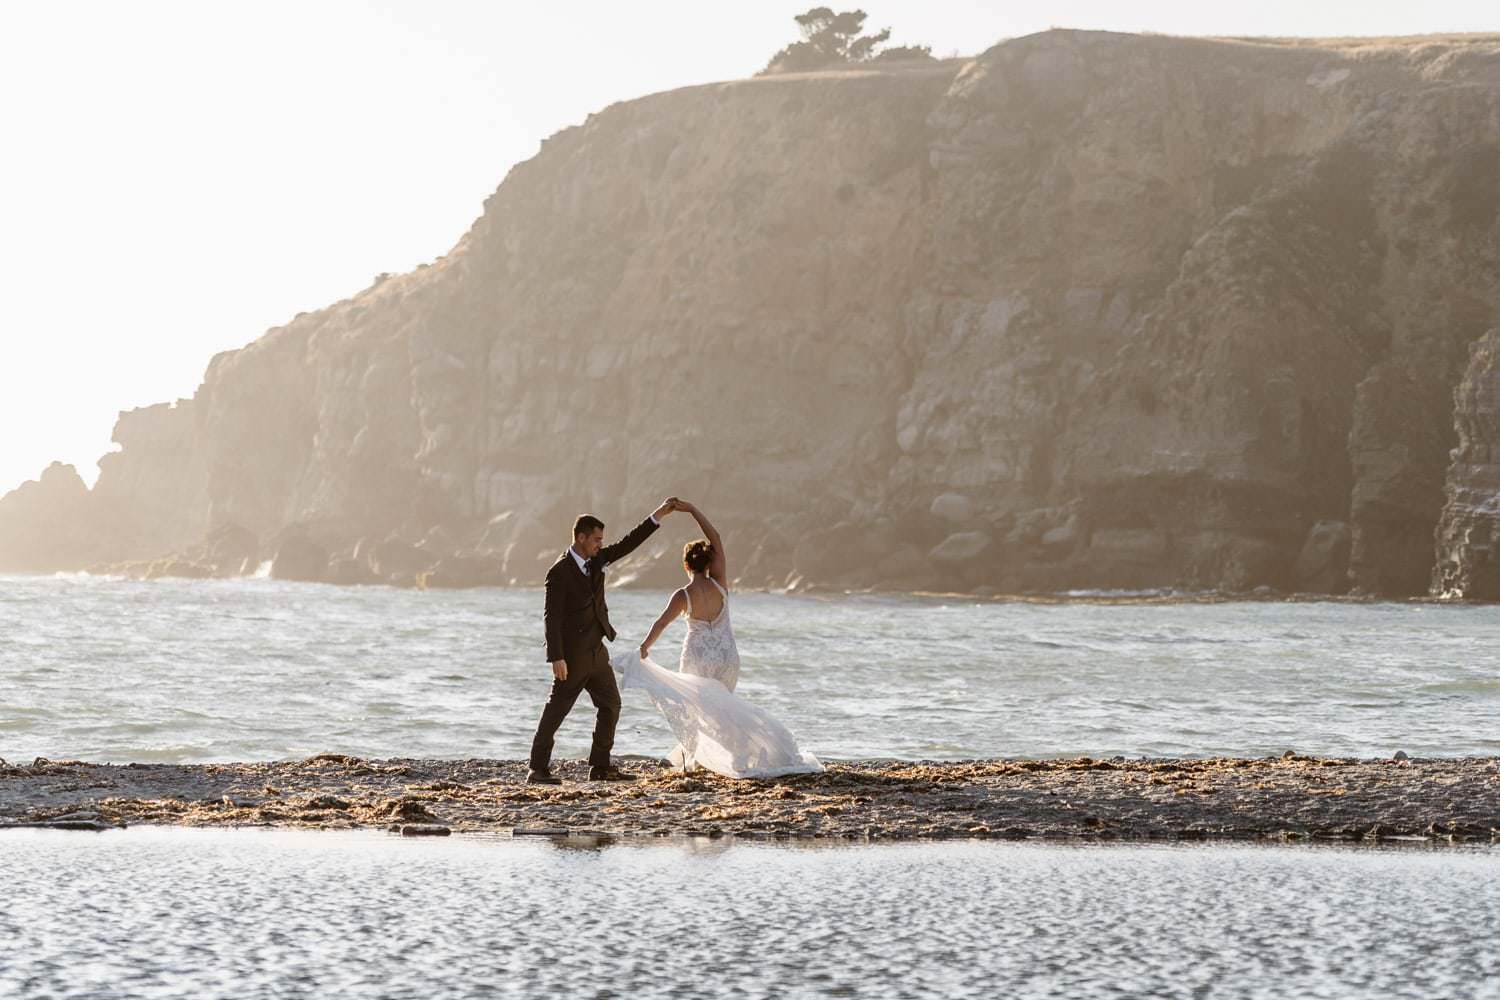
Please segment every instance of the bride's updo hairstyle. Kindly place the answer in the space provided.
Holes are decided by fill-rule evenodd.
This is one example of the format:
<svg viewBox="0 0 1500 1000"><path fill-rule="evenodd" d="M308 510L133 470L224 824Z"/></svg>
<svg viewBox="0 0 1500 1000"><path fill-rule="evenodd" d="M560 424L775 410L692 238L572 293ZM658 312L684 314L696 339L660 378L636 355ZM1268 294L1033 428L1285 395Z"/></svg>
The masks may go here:
<svg viewBox="0 0 1500 1000"><path fill-rule="evenodd" d="M713 561L714 551L712 544L704 538L689 543L684 547L683 558L685 566L694 573L705 573Z"/></svg>

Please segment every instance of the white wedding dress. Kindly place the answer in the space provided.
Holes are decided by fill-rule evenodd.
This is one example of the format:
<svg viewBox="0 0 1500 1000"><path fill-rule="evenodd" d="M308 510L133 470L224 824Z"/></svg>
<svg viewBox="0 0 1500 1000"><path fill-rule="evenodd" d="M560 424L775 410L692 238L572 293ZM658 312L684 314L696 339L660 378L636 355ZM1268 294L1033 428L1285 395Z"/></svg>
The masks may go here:
<svg viewBox="0 0 1500 1000"><path fill-rule="evenodd" d="M823 771L823 766L813 755L801 751L791 733L767 713L733 694L741 666L729 616L728 595L721 585L709 578L725 599L718 617L708 621L693 618L690 598L679 671L674 672L649 660L642 660L636 651L623 651L612 658L613 667L622 675L621 689L643 689L666 720L680 743L668 758L682 771L699 766L732 778L758 778Z"/></svg>

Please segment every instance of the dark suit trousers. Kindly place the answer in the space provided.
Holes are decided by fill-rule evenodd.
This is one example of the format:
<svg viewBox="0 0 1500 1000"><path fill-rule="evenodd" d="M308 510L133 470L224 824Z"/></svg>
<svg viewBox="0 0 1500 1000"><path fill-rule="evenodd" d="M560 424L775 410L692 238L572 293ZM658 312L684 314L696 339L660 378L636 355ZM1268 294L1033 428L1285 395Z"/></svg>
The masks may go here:
<svg viewBox="0 0 1500 1000"><path fill-rule="evenodd" d="M594 767L608 767L621 705L621 699L602 636L576 649L566 649L567 679L562 681L554 680L549 698L544 708L531 748L530 767L544 771L549 767L556 733L581 693L587 691L598 712L588 763Z"/></svg>

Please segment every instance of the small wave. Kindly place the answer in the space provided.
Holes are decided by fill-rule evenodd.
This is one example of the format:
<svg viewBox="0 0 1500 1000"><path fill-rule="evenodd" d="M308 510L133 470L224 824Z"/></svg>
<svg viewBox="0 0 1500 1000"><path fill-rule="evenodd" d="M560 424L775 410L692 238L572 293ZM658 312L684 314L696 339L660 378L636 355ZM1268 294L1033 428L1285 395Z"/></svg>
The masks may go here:
<svg viewBox="0 0 1500 1000"><path fill-rule="evenodd" d="M217 756L215 751L221 749L212 744L173 744L169 745L113 747L99 750L86 749L79 755L85 759L126 759L138 763L164 763L169 764L192 763L201 764L249 759L252 754L242 751L237 753L231 749L225 756Z"/></svg>
<svg viewBox="0 0 1500 1000"><path fill-rule="evenodd" d="M158 732L170 732L174 727L173 722L170 720L161 722L149 722L115 721L86 728L86 731L101 733L117 732L135 735L148 734Z"/></svg>
<svg viewBox="0 0 1500 1000"><path fill-rule="evenodd" d="M45 708L35 708L27 706L7 706L4 711L20 716L24 716L32 718L37 718L50 717L53 713L49 710ZM1 723L8 720L0 720Z"/></svg>
<svg viewBox="0 0 1500 1000"><path fill-rule="evenodd" d="M50 575L54 579L79 582L101 581L108 582L116 582L125 581L131 578L121 574L109 573L95 573L85 570L65 572L59 571Z"/></svg>
<svg viewBox="0 0 1500 1000"><path fill-rule="evenodd" d="M1175 597L1203 597L1209 592L1190 592L1180 591L1170 588L1156 588L1154 589L1079 589L1060 592L1058 596L1081 599L1133 599Z"/></svg>
<svg viewBox="0 0 1500 1000"><path fill-rule="evenodd" d="M1433 683L1422 686L1421 691L1435 693L1477 693L1500 692L1500 678L1486 678L1483 679L1459 680Z"/></svg>

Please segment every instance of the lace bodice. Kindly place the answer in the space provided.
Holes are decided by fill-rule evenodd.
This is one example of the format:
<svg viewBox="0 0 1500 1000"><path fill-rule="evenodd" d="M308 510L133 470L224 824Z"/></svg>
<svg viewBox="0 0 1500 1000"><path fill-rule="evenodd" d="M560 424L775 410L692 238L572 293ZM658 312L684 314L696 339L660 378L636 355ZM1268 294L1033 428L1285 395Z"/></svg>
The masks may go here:
<svg viewBox="0 0 1500 1000"><path fill-rule="evenodd" d="M684 673L717 679L729 690L733 691L737 683L740 666L740 660L730 620L728 592L718 582L708 577L709 582L723 595L723 605L717 617L707 621L693 618L691 592L684 590L688 602L687 629L683 644L679 670Z"/></svg>

